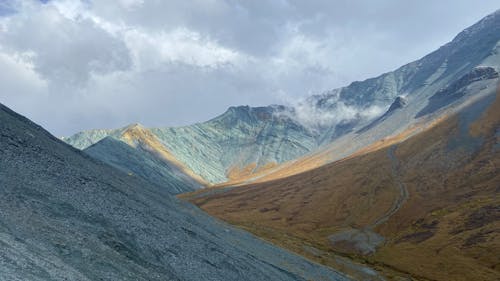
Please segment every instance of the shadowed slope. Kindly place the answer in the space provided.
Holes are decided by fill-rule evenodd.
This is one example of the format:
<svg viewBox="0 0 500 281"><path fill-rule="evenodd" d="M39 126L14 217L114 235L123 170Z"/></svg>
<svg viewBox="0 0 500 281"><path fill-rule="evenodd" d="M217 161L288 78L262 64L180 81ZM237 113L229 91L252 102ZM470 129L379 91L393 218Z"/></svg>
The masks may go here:
<svg viewBox="0 0 500 281"><path fill-rule="evenodd" d="M160 141L150 130L145 128L140 125L133 125L128 127L121 133L120 138L131 146L139 150L141 150L161 159L165 162L170 166L174 167L178 170L187 175L200 184L207 184L205 180L195 173L181 162L174 157L174 156Z"/></svg>
<svg viewBox="0 0 500 281"><path fill-rule="evenodd" d="M11 280L228 280L347 280L342 275L263 242L244 232L234 229L208 216L196 208L178 201L162 188L113 168L63 143L27 119L0 104L0 279Z"/></svg>
<svg viewBox="0 0 500 281"><path fill-rule="evenodd" d="M341 267L333 254L340 253L376 267L390 277L409 275L421 280L497 280L500 273L498 252L500 252L500 185L500 94L491 93L467 105L455 115L404 141L389 147L383 146L378 150L355 156L303 173L280 179L238 187L222 189L217 192L196 193L190 200L211 214L248 230L287 248L335 267ZM317 249L311 252L311 246Z"/></svg>
<svg viewBox="0 0 500 281"><path fill-rule="evenodd" d="M322 153L324 157L319 165L344 158L385 138L418 129L421 119L434 119L467 98L471 85L487 87L488 81L497 79L500 62L500 11L496 11L457 35L453 40L426 56L392 71L364 81L356 81L345 87L310 97L302 106L291 108L280 106L254 107L242 106L229 108L227 112L209 121L184 127L151 129L153 133L173 156L206 181L213 184L219 184L227 181L240 182L262 175L262 171L275 171L275 165L294 160L309 153ZM120 134L121 130L96 130L79 133L64 140L78 148L84 148L107 136ZM389 106L400 96L405 96L406 107L395 110ZM353 112L352 116L341 118L346 111ZM388 114L381 116L389 108ZM325 146L330 151L326 154ZM481 91L473 88L473 92Z"/></svg>
<svg viewBox="0 0 500 281"><path fill-rule="evenodd" d="M278 114L288 109L281 106L255 107L240 106L230 108L227 112L207 122L179 128L162 128L152 129L153 133L175 154L177 158L210 182L215 183L225 182L229 178L254 172L265 168L276 163L281 163L298 157L314 149L317 145L315 135L306 128L291 118Z"/></svg>
<svg viewBox="0 0 500 281"><path fill-rule="evenodd" d="M161 150L168 151L172 162L178 162L209 184L224 182L230 177L264 169L275 163L281 163L298 157L310 151L317 146L315 136L306 128L287 116L277 114L290 109L280 106L254 107L240 106L229 108L227 112L209 121L188 126L172 128L153 128L148 130L148 139L155 139L155 148L162 147ZM120 139L130 126L121 129L113 130L100 130L81 132L63 140L78 148L83 149L107 136L112 136Z"/></svg>
<svg viewBox="0 0 500 281"><path fill-rule="evenodd" d="M107 137L84 150L88 154L97 159L101 160L118 168L130 174L139 176L159 186L166 187L168 192L175 194L192 191L201 188L207 184L202 178L195 174L182 163L178 161L158 139L147 129L138 124L134 124L122 129L119 134L117 134L113 137Z"/></svg>
<svg viewBox="0 0 500 281"><path fill-rule="evenodd" d="M139 176L152 183L165 188L170 194L177 194L196 190L202 187L201 184L183 172L181 169L152 152L137 147L133 147L121 141L111 137L107 137L97 143L85 149L84 152L95 158L103 161L125 172L131 176Z"/></svg>

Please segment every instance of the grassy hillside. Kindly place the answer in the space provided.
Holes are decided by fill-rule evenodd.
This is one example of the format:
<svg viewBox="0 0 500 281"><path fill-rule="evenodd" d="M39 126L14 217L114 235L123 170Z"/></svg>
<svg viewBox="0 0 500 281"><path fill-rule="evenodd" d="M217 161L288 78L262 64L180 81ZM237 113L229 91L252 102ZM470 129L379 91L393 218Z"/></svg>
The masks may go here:
<svg viewBox="0 0 500 281"><path fill-rule="evenodd" d="M277 244L334 267L343 268L343 264L338 262L337 255L349 257L359 262L372 265L389 277L408 276L422 280L498 280L500 273L500 157L500 94L492 94L460 110L458 114L450 116L424 131L400 143L393 142L340 161L296 175L238 187L221 189L217 192L197 193L186 197L211 214L250 231Z"/></svg>

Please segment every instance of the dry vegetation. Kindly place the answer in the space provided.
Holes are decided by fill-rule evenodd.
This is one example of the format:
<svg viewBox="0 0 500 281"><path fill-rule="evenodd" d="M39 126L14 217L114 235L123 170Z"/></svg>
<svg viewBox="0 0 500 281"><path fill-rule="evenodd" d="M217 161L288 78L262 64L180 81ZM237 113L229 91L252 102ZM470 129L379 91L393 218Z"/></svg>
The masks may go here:
<svg viewBox="0 0 500 281"><path fill-rule="evenodd" d="M483 140L479 150L469 151L466 145L450 146L455 140L460 140L460 118L456 116L447 119L425 131L397 144L394 153L399 163L395 168L388 154L390 147L382 145L349 158L298 174L281 178L274 176L268 181L245 185L204 196L199 193L184 196L211 214L250 231L272 242L333 267L349 271L336 261L335 255L343 255L376 268L391 280L404 275L421 280L500 280L500 146L500 97L478 120L468 126L468 137ZM374 230L385 237L386 241L373 255L363 255L348 247L333 247L328 236L345 229L363 229L388 212L400 193L397 181L403 182L409 193L409 197L398 211ZM311 252L311 247L319 250Z"/></svg>

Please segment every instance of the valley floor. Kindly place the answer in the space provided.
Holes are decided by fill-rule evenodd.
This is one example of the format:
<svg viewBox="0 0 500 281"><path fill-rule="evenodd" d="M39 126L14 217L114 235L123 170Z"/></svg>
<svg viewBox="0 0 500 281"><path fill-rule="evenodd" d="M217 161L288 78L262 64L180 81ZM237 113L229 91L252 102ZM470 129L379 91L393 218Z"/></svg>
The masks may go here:
<svg viewBox="0 0 500 281"><path fill-rule="evenodd" d="M467 107L456 115L450 116L427 130L400 143L340 161L299 174L263 182L196 192L180 196L197 205L210 214L251 232L271 242L319 262L348 273L358 278L363 278L363 273L344 258L372 267L391 280L410 278L418 280L500 280L500 274L500 125L500 94L493 94Z"/></svg>

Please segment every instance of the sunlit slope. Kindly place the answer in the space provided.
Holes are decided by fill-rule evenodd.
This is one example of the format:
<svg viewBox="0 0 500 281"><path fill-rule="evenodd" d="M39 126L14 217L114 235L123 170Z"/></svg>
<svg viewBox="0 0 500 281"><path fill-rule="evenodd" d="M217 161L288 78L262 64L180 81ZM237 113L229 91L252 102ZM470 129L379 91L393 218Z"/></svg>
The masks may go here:
<svg viewBox="0 0 500 281"><path fill-rule="evenodd" d="M174 157L209 183L242 182L266 172L275 171L275 166L311 153L320 165L344 158L386 138L420 130L422 126L431 123L456 106L461 104L471 90L482 91L481 89L470 89L469 84L480 84L487 87L485 80L489 80L500 67L500 12L497 11L460 33L450 42L421 59L374 78L352 83L348 86L310 97L301 107L292 108L281 106L251 107L246 106L232 107L225 113L209 121L185 127L150 129ZM64 140L81 150L107 136L120 135L123 129L113 130L98 130L79 133ZM447 95L446 92L459 93L458 89L465 89L463 94ZM353 113L349 117L341 118L346 110ZM399 102L400 108L390 108ZM481 76L480 81L472 81ZM435 96L439 91L444 94ZM311 167L319 165L309 163Z"/></svg>
<svg viewBox="0 0 500 281"><path fill-rule="evenodd" d="M227 181L231 177L246 175L264 169L277 163L281 163L298 157L312 150L317 146L316 135L308 129L289 117L278 113L290 109L280 106L256 107L240 106L230 108L227 112L209 121L185 127L165 128L154 128L150 130L161 143L165 150L169 151L174 158L209 183L218 183ZM107 136L120 138L127 127L120 129L87 131L76 134L63 140L76 147L83 149Z"/></svg>
<svg viewBox="0 0 500 281"><path fill-rule="evenodd" d="M202 187L200 183L198 183L176 166L159 156L154 152L140 149L132 147L121 141L111 137L106 138L91 146L84 150L86 153L95 158L103 161L125 172L130 176L137 176L145 179L152 183L162 187L172 194L177 194L196 190Z"/></svg>
<svg viewBox="0 0 500 281"><path fill-rule="evenodd" d="M149 130L138 124L133 124L121 130L120 134L113 137L107 137L84 150L88 154L97 159L101 160L126 172L132 176L139 176L157 185L165 188L169 193L176 194L192 191L203 187L207 183L176 159L159 141Z"/></svg>
<svg viewBox="0 0 500 281"><path fill-rule="evenodd" d="M355 134L348 134L340 137L331 143L323 145L314 152L305 155L299 158L249 175L234 179L222 185L223 186L254 182L262 182L292 175L310 170L332 162L355 157L402 141L431 127L440 122L444 118L459 111L464 107L491 93L496 87L499 80L499 75L497 67L481 66L473 69L448 85L442 88L429 97L427 103L422 103L418 106L409 103L408 99L398 97L383 115L373 121ZM401 120L405 120L409 116L415 116L404 126L400 125ZM384 135L379 132L391 132L393 128L395 133Z"/></svg>
<svg viewBox="0 0 500 281"><path fill-rule="evenodd" d="M389 276L409 276L424 280L497 280L500 275L500 208L500 96L490 89L490 93L467 104L456 113L402 142L393 142L390 146L339 161L299 174L270 181L192 195L190 200L212 215L249 230L266 239L334 267L339 265L331 253L341 253L361 262L371 264ZM312 252L310 246L318 250Z"/></svg>
<svg viewBox="0 0 500 281"><path fill-rule="evenodd" d="M273 164L280 163L296 158L314 149L317 145L315 135L296 121L286 116L277 114L287 109L283 107L275 106L253 108L246 106L232 107L224 114L207 122L179 128L151 129L152 131L173 154L195 172L214 183L224 182L233 174L239 174L243 175L254 172Z"/></svg>

